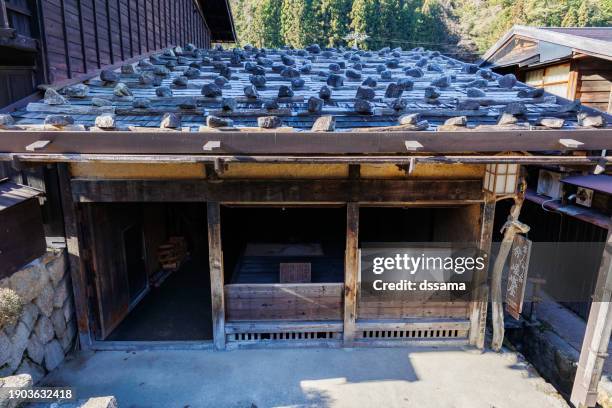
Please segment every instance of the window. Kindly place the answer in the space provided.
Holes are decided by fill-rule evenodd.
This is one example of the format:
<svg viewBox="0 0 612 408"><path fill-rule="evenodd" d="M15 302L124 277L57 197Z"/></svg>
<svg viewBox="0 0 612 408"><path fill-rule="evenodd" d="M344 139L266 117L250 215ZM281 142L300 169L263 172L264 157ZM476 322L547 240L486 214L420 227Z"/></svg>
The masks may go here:
<svg viewBox="0 0 612 408"><path fill-rule="evenodd" d="M559 96L564 98L568 96L568 84L570 69L570 64L563 64L526 72L526 77L525 81L528 85L539 88L544 88L546 92Z"/></svg>

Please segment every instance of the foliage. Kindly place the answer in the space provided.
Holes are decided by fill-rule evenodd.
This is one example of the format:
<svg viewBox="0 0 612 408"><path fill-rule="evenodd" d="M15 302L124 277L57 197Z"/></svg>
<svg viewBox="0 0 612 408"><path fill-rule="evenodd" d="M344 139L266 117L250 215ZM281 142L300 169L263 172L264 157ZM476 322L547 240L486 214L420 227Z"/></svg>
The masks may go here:
<svg viewBox="0 0 612 408"><path fill-rule="evenodd" d="M0 329L15 324L21 316L22 308L22 304L21 299L17 293L13 290L8 288L0 288Z"/></svg>
<svg viewBox="0 0 612 408"><path fill-rule="evenodd" d="M581 27L612 25L612 0L231 0L240 43L269 47L285 45L304 47L312 43L328 46L351 45L343 38L352 32L367 34L369 38L358 46L372 50L387 46L407 49L419 46L451 52L458 47L480 52L484 51L514 25Z"/></svg>

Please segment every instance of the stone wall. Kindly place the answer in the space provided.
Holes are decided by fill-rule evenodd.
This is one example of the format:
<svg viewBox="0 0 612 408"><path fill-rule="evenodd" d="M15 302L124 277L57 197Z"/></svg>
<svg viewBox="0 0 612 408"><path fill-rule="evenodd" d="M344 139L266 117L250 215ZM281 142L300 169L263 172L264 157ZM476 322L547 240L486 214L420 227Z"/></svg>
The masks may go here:
<svg viewBox="0 0 612 408"><path fill-rule="evenodd" d="M21 298L23 309L19 320L14 324L0 329L0 378L16 374L28 373L36 384L45 374L58 366L74 345L76 336L76 325L70 276L67 270L67 258L65 249L48 249L46 254L30 263L11 276L0 281L0 287L6 287L14 290Z"/></svg>

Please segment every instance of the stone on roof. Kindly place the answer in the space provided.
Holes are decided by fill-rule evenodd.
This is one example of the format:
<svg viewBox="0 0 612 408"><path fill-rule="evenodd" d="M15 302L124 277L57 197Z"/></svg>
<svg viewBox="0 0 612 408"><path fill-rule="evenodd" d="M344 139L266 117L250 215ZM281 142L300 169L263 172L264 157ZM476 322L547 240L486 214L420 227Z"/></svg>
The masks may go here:
<svg viewBox="0 0 612 408"><path fill-rule="evenodd" d="M179 122L182 127L196 132L205 122L209 127L253 128L262 124L267 128L282 126L298 131L321 130L345 131L358 128L434 130L442 126L458 128L461 117L471 127L504 123L517 123L548 128L562 128L608 126L605 119L576 103L572 103L519 83L513 75L503 76L422 48L369 51L344 48L322 48L316 44L299 50L288 49L274 50L252 47L203 50L190 45L167 50L115 70L104 69L98 77L58 90L47 88L44 101L31 103L13 115L17 129L50 124L54 130L73 124L86 128L103 128L96 120L103 114L113 115L115 129L127 129L133 127L170 128ZM419 123L402 123L407 114L420 114ZM588 111L579 118L578 113Z"/></svg>

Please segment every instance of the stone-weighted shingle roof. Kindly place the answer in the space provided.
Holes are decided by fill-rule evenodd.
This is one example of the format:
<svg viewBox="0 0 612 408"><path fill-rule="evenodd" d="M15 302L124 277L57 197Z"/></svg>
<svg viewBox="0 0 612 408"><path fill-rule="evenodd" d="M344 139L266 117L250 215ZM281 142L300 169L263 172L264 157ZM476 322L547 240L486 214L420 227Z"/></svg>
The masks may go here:
<svg viewBox="0 0 612 408"><path fill-rule="evenodd" d="M96 117L113 114L115 118L98 119L97 128L114 125L116 129L159 128L165 113L173 113L180 117L180 123L172 116L164 122L165 127L182 126L184 131L213 130L204 125L218 126L225 124L218 118L231 119L233 128L258 128L258 117L276 116L287 130L310 130L318 117L333 115L336 131L381 128L377 130L437 130L450 119L445 129L458 130L477 127L490 129L501 121L505 127L571 128L583 125L598 125L597 112L519 83L512 75L502 76L442 55L437 51L389 49L370 51L350 49L321 49L315 45L302 49L265 50L252 47L204 50L189 45L175 48L114 71L103 71L100 76L60 90L47 90L46 98L12 114L18 128L32 128L47 123L46 129L79 129L81 126L61 126L72 121L88 129L96 125ZM261 120L260 125L268 127L280 124L276 120Z"/></svg>

